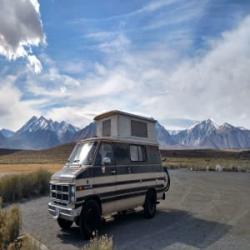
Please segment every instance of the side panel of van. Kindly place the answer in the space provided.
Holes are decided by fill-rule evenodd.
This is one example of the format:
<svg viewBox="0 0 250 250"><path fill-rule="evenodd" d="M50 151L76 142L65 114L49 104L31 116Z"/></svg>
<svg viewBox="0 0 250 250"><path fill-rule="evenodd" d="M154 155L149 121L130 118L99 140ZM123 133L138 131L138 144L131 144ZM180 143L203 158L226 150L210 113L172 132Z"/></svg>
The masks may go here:
<svg viewBox="0 0 250 250"><path fill-rule="evenodd" d="M151 146L131 144L119 143L113 143L114 147L114 155L116 163L117 171L117 193L120 194L116 201L116 207L118 211L136 207L144 204L145 196L146 192L151 188L158 190L162 189L164 186L164 181L165 179L160 162L158 147L156 146Z"/></svg>

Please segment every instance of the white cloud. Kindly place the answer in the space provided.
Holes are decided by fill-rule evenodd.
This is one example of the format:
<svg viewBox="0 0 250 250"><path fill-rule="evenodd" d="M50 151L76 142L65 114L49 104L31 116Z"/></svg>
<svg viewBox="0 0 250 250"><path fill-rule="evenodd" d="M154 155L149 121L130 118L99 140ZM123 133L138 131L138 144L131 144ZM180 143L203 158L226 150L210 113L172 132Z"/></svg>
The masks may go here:
<svg viewBox="0 0 250 250"><path fill-rule="evenodd" d="M220 39L211 42L210 48L202 54L180 60L178 53L164 45L157 45L150 50L134 51L130 42L122 44L119 52L111 48L106 54L105 64L96 64L95 70L88 74L83 78L75 78L62 74L57 70L43 75L40 79L32 83L30 91L37 95L42 94L48 98L47 106L56 101L65 107L58 109L54 108L51 116L63 118L64 116L69 120L75 121L79 124L82 116L87 113L95 114L112 109L121 109L131 112L137 112L157 118L162 122L169 118L182 118L194 120L201 120L209 117L213 118L219 123L228 122L250 128L250 113L249 109L250 103L250 46L250 17L246 17L234 30L223 33ZM50 83L49 88L43 85L47 79Z"/></svg>
<svg viewBox="0 0 250 250"><path fill-rule="evenodd" d="M171 107L170 115L174 116L177 112L179 117L183 117L187 114L194 119L203 119L207 117L212 117L219 122L227 121L236 124L250 127L250 115L249 111L250 101L249 97L250 93L250 73L248 69L250 68L250 16L242 21L238 27L231 31L223 34L221 39L217 40L206 54L203 56L188 60L184 62L173 72L168 77L166 87L170 91L171 95L166 96L164 101L162 97L157 101L159 106L165 105ZM243 114L249 114L245 117Z"/></svg>
<svg viewBox="0 0 250 250"><path fill-rule="evenodd" d="M64 107L54 108L50 110L45 114L46 116L47 117L57 121L65 121L73 124L74 125L80 127L78 128L82 128L89 124L92 120L92 115L91 115L83 108L78 107L74 106L67 106L69 107Z"/></svg>
<svg viewBox="0 0 250 250"><path fill-rule="evenodd" d="M69 61L65 63L63 63L62 67L65 72L69 74L80 74L84 72L85 70L85 63L82 61Z"/></svg>
<svg viewBox="0 0 250 250"><path fill-rule="evenodd" d="M9 60L15 60L22 57L27 59L29 67L36 73L41 72L42 66L39 60L32 52L31 47L40 45L41 43L45 43L45 36L42 29L42 22L40 17L38 0L0 0L0 55L4 56Z"/></svg>
<svg viewBox="0 0 250 250"><path fill-rule="evenodd" d="M8 76L0 81L0 111L1 123L1 127L15 130L22 126L24 122L26 122L31 116L35 114L39 115L40 112L32 107L31 103L22 100L22 93L15 87L14 83L16 79L16 77L12 76Z"/></svg>
<svg viewBox="0 0 250 250"><path fill-rule="evenodd" d="M70 23L76 24L80 24L88 22L105 21L113 21L119 19L123 19L130 18L136 16L142 15L143 14L155 12L165 7L170 6L173 4L180 2L180 0L153 0L148 3L142 6L142 7L127 13L116 15L111 16L102 18L81 18L77 19Z"/></svg>

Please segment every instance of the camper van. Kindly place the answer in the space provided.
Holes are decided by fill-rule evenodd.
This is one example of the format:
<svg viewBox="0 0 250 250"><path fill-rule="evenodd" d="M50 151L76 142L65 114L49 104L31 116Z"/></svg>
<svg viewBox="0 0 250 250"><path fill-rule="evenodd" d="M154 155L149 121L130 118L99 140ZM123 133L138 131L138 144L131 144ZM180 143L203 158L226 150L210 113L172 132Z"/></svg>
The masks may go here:
<svg viewBox="0 0 250 250"><path fill-rule="evenodd" d="M143 213L146 218L153 218L156 212L156 206L160 200L165 199L165 193L169 190L170 180L167 170L161 166L161 161L158 143L156 138L155 127L156 120L120 111L111 111L99 115L94 118L96 125L96 137L87 139L80 141L76 144L63 169L52 176L50 183L50 200L48 206L49 213L55 218L62 229L69 229L74 222L79 226L82 234L85 238L91 238L101 226L101 223L105 217L120 213L124 213L129 210L141 207L143 208Z"/></svg>

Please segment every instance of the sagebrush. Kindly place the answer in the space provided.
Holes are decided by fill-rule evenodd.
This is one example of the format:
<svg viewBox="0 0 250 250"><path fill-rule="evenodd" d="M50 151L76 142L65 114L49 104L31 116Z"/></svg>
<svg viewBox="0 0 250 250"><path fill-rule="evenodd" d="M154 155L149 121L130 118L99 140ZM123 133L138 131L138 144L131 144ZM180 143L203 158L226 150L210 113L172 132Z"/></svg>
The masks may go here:
<svg viewBox="0 0 250 250"><path fill-rule="evenodd" d="M113 242L112 237L109 237L105 235L104 236L98 237L95 238L90 241L83 249L84 250L113 250Z"/></svg>
<svg viewBox="0 0 250 250"><path fill-rule="evenodd" d="M0 207L0 249L3 250L7 249L10 243L14 241L19 235L19 234L21 227L21 217L20 212L18 207L14 205L12 205L12 206L8 208L4 208Z"/></svg>
<svg viewBox="0 0 250 250"><path fill-rule="evenodd" d="M27 174L17 175L19 174L5 176L0 179L0 197L2 197L4 203L9 202L15 202L20 200L24 198L28 198L32 197L37 196L48 194L49 190L49 182L51 175L51 173L45 170L40 170Z"/></svg>

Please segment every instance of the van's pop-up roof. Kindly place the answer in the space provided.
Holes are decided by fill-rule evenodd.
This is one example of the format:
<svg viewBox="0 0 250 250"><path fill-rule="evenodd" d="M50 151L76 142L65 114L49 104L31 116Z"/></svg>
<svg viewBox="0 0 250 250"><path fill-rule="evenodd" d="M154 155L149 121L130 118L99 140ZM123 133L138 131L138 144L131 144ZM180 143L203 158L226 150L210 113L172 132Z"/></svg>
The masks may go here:
<svg viewBox="0 0 250 250"><path fill-rule="evenodd" d="M155 131L155 125L156 121L152 118L145 117L129 113L124 112L122 111L114 110L112 111L106 112L95 117L94 119L96 123L97 131L97 137L111 137L120 139L124 139L137 141L144 142L157 143Z"/></svg>

